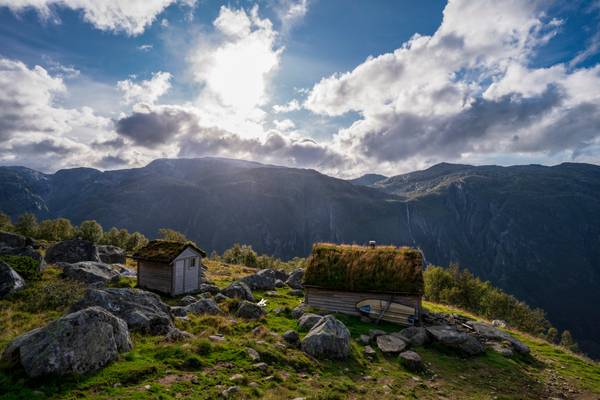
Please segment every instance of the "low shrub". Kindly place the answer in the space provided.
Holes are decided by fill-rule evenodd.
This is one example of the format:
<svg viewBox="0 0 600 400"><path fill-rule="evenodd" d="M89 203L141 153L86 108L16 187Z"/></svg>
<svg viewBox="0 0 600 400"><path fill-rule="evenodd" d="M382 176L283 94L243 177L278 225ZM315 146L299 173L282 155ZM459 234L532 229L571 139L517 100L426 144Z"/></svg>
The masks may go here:
<svg viewBox="0 0 600 400"><path fill-rule="evenodd" d="M39 271L39 261L27 256L3 255L0 257L0 261L3 261L9 265L23 278L28 281L35 280L40 280L41 274Z"/></svg>

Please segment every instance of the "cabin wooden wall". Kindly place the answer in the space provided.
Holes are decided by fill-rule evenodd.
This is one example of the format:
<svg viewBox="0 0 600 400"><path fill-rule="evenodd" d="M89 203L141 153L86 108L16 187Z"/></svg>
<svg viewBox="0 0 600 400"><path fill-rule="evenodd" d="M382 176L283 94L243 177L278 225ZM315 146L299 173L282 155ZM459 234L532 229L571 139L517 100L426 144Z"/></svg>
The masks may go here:
<svg viewBox="0 0 600 400"><path fill-rule="evenodd" d="M138 261L138 285L139 287L158 291L170 294L172 293L172 267L167 264L156 263L147 261Z"/></svg>
<svg viewBox="0 0 600 400"><path fill-rule="evenodd" d="M382 293L358 292L338 291L323 289L312 287L305 287L305 303L311 306L333 312L338 312L351 315L361 315L356 308L356 303L364 300L371 299L389 301L402 304L416 309L417 318L420 318L421 308L421 296L410 296L394 295Z"/></svg>

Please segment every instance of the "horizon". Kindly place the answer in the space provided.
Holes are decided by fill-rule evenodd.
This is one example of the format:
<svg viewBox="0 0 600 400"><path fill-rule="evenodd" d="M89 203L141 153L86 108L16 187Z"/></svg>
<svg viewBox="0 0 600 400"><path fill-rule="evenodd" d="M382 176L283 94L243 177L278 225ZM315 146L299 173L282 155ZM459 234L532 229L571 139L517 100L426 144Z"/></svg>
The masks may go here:
<svg viewBox="0 0 600 400"><path fill-rule="evenodd" d="M371 173L389 175L424 169L441 162L477 165L553 165L565 162L600 164L600 63L600 6L594 1L509 2L432 1L423 6L405 2L348 5L340 0L274 0L221 2L217 1L163 0L160 5L142 7L130 2L99 7L92 2L20 1L0 0L0 122L0 165L19 164L44 172L79 166L108 170L140 167L154 159L210 156L257 160L269 164L313 169L341 179Z"/></svg>

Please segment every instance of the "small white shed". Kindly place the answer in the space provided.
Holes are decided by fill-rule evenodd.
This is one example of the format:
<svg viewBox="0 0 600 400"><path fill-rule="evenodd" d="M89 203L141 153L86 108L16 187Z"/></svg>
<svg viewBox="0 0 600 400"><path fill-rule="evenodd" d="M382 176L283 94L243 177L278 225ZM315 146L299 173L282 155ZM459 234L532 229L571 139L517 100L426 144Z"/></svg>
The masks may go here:
<svg viewBox="0 0 600 400"><path fill-rule="evenodd" d="M137 273L138 287L157 291L174 296L198 291L202 280L202 258L206 257L206 253L191 242L180 242L160 240L152 240L132 256L138 263Z"/></svg>

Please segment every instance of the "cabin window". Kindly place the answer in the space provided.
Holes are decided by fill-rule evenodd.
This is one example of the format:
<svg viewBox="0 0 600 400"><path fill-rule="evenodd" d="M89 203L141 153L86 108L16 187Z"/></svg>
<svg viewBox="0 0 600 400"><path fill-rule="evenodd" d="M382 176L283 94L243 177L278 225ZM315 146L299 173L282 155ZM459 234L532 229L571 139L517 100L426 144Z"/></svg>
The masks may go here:
<svg viewBox="0 0 600 400"><path fill-rule="evenodd" d="M191 258L190 263L191 261L191 265L192 267L196 266L196 258L194 257L195 258Z"/></svg>

